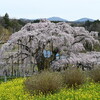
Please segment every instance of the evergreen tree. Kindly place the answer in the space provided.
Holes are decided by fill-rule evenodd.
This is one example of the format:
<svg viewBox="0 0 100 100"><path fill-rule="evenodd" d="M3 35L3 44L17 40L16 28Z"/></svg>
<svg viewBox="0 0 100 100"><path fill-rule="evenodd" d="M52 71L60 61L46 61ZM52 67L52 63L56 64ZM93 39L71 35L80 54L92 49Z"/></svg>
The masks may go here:
<svg viewBox="0 0 100 100"><path fill-rule="evenodd" d="M5 26L3 27L8 28L10 26L10 22L9 15L8 16L7 12L3 18L5 23Z"/></svg>

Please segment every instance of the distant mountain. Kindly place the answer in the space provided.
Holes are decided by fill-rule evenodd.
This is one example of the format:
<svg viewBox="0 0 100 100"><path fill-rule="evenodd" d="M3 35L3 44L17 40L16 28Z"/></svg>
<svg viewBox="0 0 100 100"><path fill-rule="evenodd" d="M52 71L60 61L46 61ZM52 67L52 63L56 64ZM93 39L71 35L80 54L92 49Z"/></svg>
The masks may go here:
<svg viewBox="0 0 100 100"><path fill-rule="evenodd" d="M76 22L85 22L89 20L89 21L93 22L94 20L95 19L86 18L82 18L75 21Z"/></svg>
<svg viewBox="0 0 100 100"><path fill-rule="evenodd" d="M67 21L68 22L68 20L58 17L49 17L51 18L46 18L47 20L52 21L61 21L66 22ZM84 22L88 21L88 20L92 22L96 20L88 18L87 18L83 18L79 19L75 21L69 21L70 22ZM45 18L32 19L20 18L21 21L26 22L31 22L36 20L45 19Z"/></svg>
<svg viewBox="0 0 100 100"><path fill-rule="evenodd" d="M46 19L50 20L48 21L66 21L68 20L58 17L51 17Z"/></svg>
<svg viewBox="0 0 100 100"><path fill-rule="evenodd" d="M20 18L21 21L33 21L35 19L30 19L24 18Z"/></svg>
<svg viewBox="0 0 100 100"><path fill-rule="evenodd" d="M35 21L32 19L21 18L18 20L20 20L25 23L29 23Z"/></svg>
<svg viewBox="0 0 100 100"><path fill-rule="evenodd" d="M0 21L3 17L0 16Z"/></svg>

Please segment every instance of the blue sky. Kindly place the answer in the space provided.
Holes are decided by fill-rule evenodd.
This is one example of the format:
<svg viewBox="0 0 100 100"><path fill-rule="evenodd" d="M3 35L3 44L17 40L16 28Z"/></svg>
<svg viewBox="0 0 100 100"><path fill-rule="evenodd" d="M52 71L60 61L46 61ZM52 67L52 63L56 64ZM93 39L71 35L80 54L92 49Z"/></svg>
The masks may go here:
<svg viewBox="0 0 100 100"><path fill-rule="evenodd" d="M2 16L7 12L10 16L12 18L27 18L31 19L40 18L46 18L55 16L65 18L63 19L72 20L76 20L81 18L86 17L94 19L100 19L100 0L0 0L0 15Z"/></svg>

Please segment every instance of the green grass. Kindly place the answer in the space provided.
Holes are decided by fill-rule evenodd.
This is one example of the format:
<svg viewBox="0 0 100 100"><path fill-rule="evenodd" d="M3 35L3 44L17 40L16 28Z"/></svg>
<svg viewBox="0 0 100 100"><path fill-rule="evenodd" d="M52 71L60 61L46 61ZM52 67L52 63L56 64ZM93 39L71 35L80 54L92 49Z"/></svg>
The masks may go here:
<svg viewBox="0 0 100 100"><path fill-rule="evenodd" d="M6 79L6 81L11 81L12 79L16 79L16 76L7 76ZM0 76L0 83L5 82L5 76ZM18 77L17 76L17 78L18 78Z"/></svg>
<svg viewBox="0 0 100 100"><path fill-rule="evenodd" d="M54 94L50 94L46 96L44 95L42 95L42 92L39 96L33 95L35 96L30 96L29 94L24 92L23 87L23 83L25 79L26 78L17 78L19 79L14 79L5 83L5 82L0 84L0 100L100 100L100 83L95 83L91 82L83 84L79 89L67 88L63 89L59 92Z"/></svg>

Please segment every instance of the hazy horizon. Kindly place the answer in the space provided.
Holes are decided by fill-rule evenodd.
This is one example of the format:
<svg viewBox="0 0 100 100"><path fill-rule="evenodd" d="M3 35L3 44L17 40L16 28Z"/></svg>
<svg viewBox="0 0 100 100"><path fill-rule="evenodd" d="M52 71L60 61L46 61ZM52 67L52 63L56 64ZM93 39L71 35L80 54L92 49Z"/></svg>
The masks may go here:
<svg viewBox="0 0 100 100"><path fill-rule="evenodd" d="M90 18L95 20L98 19L100 20L100 12L99 14L100 8L100 0L58 0L60 1L56 0L40 0L42 1L38 0L21 0L13 1L15 0L10 0L7 2L6 0L2 0L4 1L1 1L0 6L0 16L4 16L5 13L8 13L11 19L12 18L23 18L32 19L43 18L56 17L60 17L67 20L71 21L76 20L82 18Z"/></svg>

